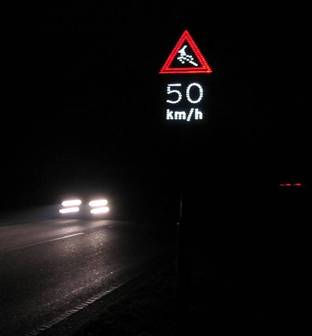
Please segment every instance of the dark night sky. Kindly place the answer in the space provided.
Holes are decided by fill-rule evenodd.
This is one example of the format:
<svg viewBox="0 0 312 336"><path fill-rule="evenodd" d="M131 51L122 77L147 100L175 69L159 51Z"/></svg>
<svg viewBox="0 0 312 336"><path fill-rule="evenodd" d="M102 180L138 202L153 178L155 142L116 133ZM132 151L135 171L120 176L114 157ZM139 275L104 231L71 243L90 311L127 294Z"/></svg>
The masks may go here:
<svg viewBox="0 0 312 336"><path fill-rule="evenodd" d="M9 35L8 59L6 66L8 73L5 95L8 103L2 112L2 151L3 209L12 203L32 205L56 202L61 195L69 190L100 190L131 195L163 195L175 189L179 153L175 150L177 130L168 128L162 121L159 102L161 81L158 71L184 29L188 29L215 71L209 79L210 96L209 123L185 135L188 146L182 162L191 162L203 180L211 178L218 171L218 178L227 180L248 175L250 179L267 177L271 184L281 178L290 176L303 178L308 181L310 172L308 162L311 138L309 121L310 105L308 98L310 60L308 54L309 43L308 10L298 4L275 8L264 3L250 6L215 6L200 1L189 3L132 2L97 3L85 1L66 6L43 6L18 13L8 29Z"/></svg>

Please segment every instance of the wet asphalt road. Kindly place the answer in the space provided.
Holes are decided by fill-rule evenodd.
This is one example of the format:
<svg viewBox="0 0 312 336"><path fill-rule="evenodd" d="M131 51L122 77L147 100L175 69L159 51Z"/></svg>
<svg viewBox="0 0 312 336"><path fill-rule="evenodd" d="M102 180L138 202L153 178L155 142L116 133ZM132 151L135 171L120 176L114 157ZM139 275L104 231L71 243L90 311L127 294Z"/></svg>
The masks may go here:
<svg viewBox="0 0 312 336"><path fill-rule="evenodd" d="M165 244L160 235L142 223L107 220L56 219L0 226L0 328L2 336L6 336L34 334L41 328L45 328L77 309L81 309L91 298L95 299L133 277L163 251Z"/></svg>

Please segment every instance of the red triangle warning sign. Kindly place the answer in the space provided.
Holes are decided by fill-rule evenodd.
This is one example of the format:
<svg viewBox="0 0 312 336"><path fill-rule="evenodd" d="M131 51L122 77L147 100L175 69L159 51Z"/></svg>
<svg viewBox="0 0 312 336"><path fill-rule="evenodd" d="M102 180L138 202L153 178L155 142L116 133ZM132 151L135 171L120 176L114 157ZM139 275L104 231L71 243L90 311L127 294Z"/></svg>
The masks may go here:
<svg viewBox="0 0 312 336"><path fill-rule="evenodd" d="M212 73L212 69L208 64L203 55L199 49L191 36L187 30L185 30L171 53L163 66L160 71L160 74L182 74L205 73Z"/></svg>

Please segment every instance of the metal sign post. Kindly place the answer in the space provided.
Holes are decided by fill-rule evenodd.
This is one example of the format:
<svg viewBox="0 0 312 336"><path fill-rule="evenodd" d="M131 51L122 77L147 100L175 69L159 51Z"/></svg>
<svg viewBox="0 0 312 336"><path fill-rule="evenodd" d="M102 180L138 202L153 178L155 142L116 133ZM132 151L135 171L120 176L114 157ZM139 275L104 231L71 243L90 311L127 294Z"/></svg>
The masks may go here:
<svg viewBox="0 0 312 336"><path fill-rule="evenodd" d="M192 125L199 125L205 121L207 112L207 93L204 79L202 76L212 73L212 69L207 62L188 31L184 31L160 71L160 75L165 75L166 77L162 84L162 94L163 110L162 112L165 122L173 126L178 130L178 147L177 152L179 156L179 164L178 171L180 180L179 207L179 217L177 225L177 289L178 319L183 322L178 324L179 331L186 332L190 309L190 296L191 258L189 237L190 229L189 219L185 215L185 195L188 191L183 184L187 185L188 173L185 169L186 161L186 153L185 146L187 141L186 136L191 134Z"/></svg>

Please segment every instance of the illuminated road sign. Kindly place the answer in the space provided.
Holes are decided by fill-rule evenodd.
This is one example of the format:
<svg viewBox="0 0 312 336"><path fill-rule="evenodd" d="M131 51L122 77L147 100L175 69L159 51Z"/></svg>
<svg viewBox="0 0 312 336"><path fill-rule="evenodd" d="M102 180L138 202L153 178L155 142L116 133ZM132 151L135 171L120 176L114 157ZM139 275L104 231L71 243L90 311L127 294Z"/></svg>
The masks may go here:
<svg viewBox="0 0 312 336"><path fill-rule="evenodd" d="M188 31L185 31L180 38L159 73L173 75L174 79L166 79L162 98L165 104L164 112L166 121L176 121L189 123L193 121L197 121L204 120L205 110L207 106L207 96L203 78L198 78L197 74L208 74L212 73L212 69L208 64L203 55L195 43ZM188 75L183 77L180 75Z"/></svg>
<svg viewBox="0 0 312 336"><path fill-rule="evenodd" d="M211 73L212 71L211 67L208 64L203 55L197 46L195 42L187 30L182 34L182 35L163 66L160 71L160 74L187 74L194 73L192 74L205 73Z"/></svg>

